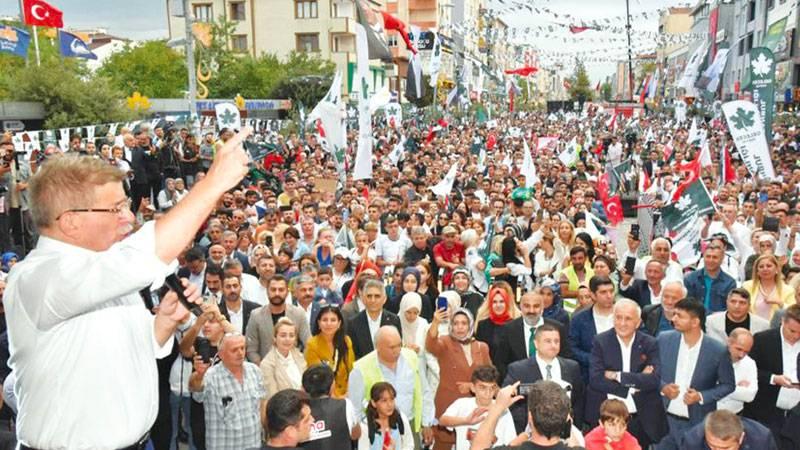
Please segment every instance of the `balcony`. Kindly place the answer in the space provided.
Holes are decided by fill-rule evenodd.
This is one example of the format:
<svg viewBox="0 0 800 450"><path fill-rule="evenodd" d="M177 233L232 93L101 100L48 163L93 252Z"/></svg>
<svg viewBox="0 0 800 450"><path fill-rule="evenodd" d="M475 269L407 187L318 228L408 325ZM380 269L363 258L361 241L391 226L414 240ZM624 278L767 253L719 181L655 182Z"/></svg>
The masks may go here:
<svg viewBox="0 0 800 450"><path fill-rule="evenodd" d="M335 18L330 18L330 25L329 32L333 34L348 34L353 33L351 22L352 22L352 19L345 17L339 17Z"/></svg>
<svg viewBox="0 0 800 450"><path fill-rule="evenodd" d="M409 10L436 10L437 6L437 0L408 0L408 6Z"/></svg>

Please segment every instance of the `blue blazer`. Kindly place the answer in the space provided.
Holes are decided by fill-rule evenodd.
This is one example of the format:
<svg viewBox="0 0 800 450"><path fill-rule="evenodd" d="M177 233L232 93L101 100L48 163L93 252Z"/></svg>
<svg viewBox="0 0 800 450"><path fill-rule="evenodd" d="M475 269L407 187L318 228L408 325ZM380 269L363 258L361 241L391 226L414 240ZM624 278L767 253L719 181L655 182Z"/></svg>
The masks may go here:
<svg viewBox="0 0 800 450"><path fill-rule="evenodd" d="M739 450L777 450L776 442L769 428L751 419L742 417L741 419L744 430L744 438ZM706 450L709 448L706 443L705 436L704 423L699 423L684 433L680 445L681 450Z"/></svg>
<svg viewBox="0 0 800 450"><path fill-rule="evenodd" d="M706 273L704 267L693 271L684 277L684 285L687 290L687 296L696 298L698 301L703 302L708 313L722 311L726 311L726 302L728 293L736 287L736 282L732 277L721 270L716 279L713 279L711 285L710 303L705 305L705 286L704 277Z"/></svg>
<svg viewBox="0 0 800 450"><path fill-rule="evenodd" d="M703 404L697 403L688 407L690 424L694 425L702 422L707 414L716 410L718 401L735 390L735 377L729 354L725 345L704 334L700 343L700 348L696 366L691 379L690 386L701 393ZM658 336L658 340L661 363L661 383L660 390L664 386L675 382L677 361L681 338L682 334L677 331L667 331ZM668 406L669 399L662 397L665 410Z"/></svg>
<svg viewBox="0 0 800 450"><path fill-rule="evenodd" d="M597 334L593 316L593 306L574 315L571 321L569 331L569 344L574 354L574 358L580 365L582 377L585 384L588 384L589 378L589 367L592 348L594 339Z"/></svg>
<svg viewBox="0 0 800 450"><path fill-rule="evenodd" d="M639 390L632 395L643 429L652 442L657 442L668 433L668 427L665 410L660 400L661 373L662 369L658 343L655 338L641 331L636 331L631 351L630 372L622 372L623 366L621 348L614 329L596 335L591 355L590 377L584 417L591 426L598 425L600 404L611 394L620 397L626 398L631 388ZM620 382L605 379L605 370L621 372ZM653 366L653 372L649 374L642 373L647 366Z"/></svg>
<svg viewBox="0 0 800 450"><path fill-rule="evenodd" d="M633 280L630 286L626 289L620 290L620 294L624 297L635 301L642 309L652 303L650 291L647 280Z"/></svg>

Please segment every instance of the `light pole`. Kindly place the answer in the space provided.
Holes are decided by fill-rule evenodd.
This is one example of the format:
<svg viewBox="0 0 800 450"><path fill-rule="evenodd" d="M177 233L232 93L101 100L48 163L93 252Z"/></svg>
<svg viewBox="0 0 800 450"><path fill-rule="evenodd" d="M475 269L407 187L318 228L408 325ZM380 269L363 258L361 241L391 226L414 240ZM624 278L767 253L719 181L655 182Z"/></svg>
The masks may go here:
<svg viewBox="0 0 800 450"><path fill-rule="evenodd" d="M634 85L634 78L632 60L631 33L630 13L629 0L626 0L626 19L627 23L626 27L627 35L628 51L629 85L629 100L633 102L634 91L633 93Z"/></svg>
<svg viewBox="0 0 800 450"><path fill-rule="evenodd" d="M195 125L200 123L197 113L196 101L197 95L196 71L193 47L194 40L192 32L193 14L191 9L190 0L183 0L183 4L185 23L185 47L186 61L188 73L189 91L189 109L192 133L197 135L199 131Z"/></svg>

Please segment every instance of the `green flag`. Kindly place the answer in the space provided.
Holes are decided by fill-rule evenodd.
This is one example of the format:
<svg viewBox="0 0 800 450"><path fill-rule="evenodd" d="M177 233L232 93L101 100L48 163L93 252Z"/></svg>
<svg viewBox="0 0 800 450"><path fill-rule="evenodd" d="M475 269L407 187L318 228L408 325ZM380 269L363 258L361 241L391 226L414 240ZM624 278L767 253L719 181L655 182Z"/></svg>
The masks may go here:
<svg viewBox="0 0 800 450"><path fill-rule="evenodd" d="M772 127L775 105L775 59L771 49L764 47L757 47L750 50L750 71L751 85L753 93L753 101L757 106L762 118L767 142L771 142L772 138Z"/></svg>
<svg viewBox="0 0 800 450"><path fill-rule="evenodd" d="M668 230L673 231L678 231L689 226L692 222L696 221L703 216L714 212L715 210L713 202L702 181L697 179L686 187L676 201L661 208L661 217Z"/></svg>

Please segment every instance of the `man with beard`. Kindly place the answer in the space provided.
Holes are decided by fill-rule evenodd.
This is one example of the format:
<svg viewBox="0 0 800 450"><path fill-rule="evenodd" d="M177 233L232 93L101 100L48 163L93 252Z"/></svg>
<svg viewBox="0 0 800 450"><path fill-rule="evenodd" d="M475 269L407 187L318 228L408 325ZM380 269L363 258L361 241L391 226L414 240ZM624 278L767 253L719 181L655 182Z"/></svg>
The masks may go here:
<svg viewBox="0 0 800 450"><path fill-rule="evenodd" d="M259 308L259 304L242 299L241 293L242 291L241 278L238 274L226 273L223 278L223 283L222 287L223 293L223 301L219 303L220 312L231 322L237 332L242 333L247 327L251 315L253 311Z"/></svg>
<svg viewBox="0 0 800 450"><path fill-rule="evenodd" d="M246 329L247 345L247 359L260 366L262 358L270 351L273 341L273 327L281 317L288 317L297 325L300 341L304 344L310 336L309 325L304 311L300 308L286 302L288 294L288 280L281 275L274 275L269 281L267 286L268 304L253 311Z"/></svg>

